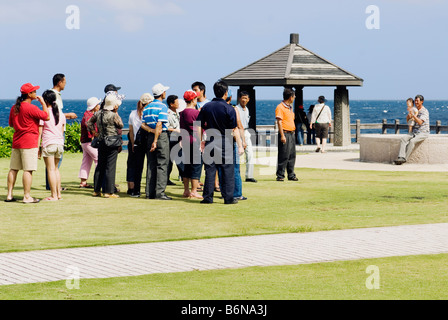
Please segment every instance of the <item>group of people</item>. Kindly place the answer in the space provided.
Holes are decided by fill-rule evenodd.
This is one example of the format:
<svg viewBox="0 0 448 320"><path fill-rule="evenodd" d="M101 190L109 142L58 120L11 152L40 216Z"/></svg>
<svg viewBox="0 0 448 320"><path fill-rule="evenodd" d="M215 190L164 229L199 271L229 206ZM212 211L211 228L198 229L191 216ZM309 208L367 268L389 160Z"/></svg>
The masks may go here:
<svg viewBox="0 0 448 320"><path fill-rule="evenodd" d="M238 100L242 102L237 106L231 105L232 94L226 83L219 81L214 84L215 99L209 101L205 95L205 84L196 81L183 95L186 106L181 106L178 96L166 94L169 88L159 83L152 87L152 94L146 93L141 96L136 109L129 115L129 140L126 178L128 183L128 194L133 197L140 197L141 182L145 157L147 162L145 195L147 199L172 200L165 192L167 184L173 184L169 178L175 162L184 185L183 197L203 200L200 203L213 203L214 192L221 192L225 205L248 199L242 195L242 183L239 165L239 157L246 153L246 182L257 182L253 176L253 154L249 127L248 92L239 92ZM38 86L27 83L20 88L21 93L10 112L9 125L14 128L14 132L6 202L18 201L13 194L18 171L23 170L24 203L37 203L41 201L30 195L33 172L37 170L37 159L44 158L50 196L43 200L54 201L62 199L61 176L59 170L64 149L66 119L76 119L75 113L64 113L61 92L65 88L66 78L62 73L53 76L53 89L46 90L41 96L37 95ZM118 111L125 96L118 93L121 88L109 83L105 88L103 100L94 97L87 99L87 108L81 121L81 142L83 157L79 172L80 188L93 188L94 197L118 198L118 189L115 180L117 157L122 149L122 130L124 126ZM93 187L87 182L93 162L95 166ZM206 174L204 184L200 183L202 169ZM32 104L32 100L38 100L42 109ZM203 189L203 194L198 193Z"/></svg>

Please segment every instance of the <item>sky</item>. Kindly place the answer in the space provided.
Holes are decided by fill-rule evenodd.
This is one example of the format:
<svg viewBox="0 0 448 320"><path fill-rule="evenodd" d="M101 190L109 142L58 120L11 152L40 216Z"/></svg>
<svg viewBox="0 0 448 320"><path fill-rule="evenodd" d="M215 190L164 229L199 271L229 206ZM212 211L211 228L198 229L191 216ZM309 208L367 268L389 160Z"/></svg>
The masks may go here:
<svg viewBox="0 0 448 320"><path fill-rule="evenodd" d="M213 98L212 86L215 81L287 45L291 33L298 33L301 45L364 80L363 87L349 87L350 99L362 100L403 99L421 94L428 100L448 100L448 73L448 0L317 0L311 1L289 0L229 0L225 1L205 0L69 0L15 0L0 0L0 99L15 99L19 94L20 85L28 82L41 86L41 91L52 87L52 76L56 73L66 74L67 85L63 93L63 99L87 99L93 96L102 98L105 85L112 83L123 88L119 91L129 99L137 99L158 82L170 87L167 93L182 96L194 80L206 83L208 98ZM332 100L334 87L305 87L304 100L314 99L321 94ZM255 87L258 99L281 99L282 88Z"/></svg>

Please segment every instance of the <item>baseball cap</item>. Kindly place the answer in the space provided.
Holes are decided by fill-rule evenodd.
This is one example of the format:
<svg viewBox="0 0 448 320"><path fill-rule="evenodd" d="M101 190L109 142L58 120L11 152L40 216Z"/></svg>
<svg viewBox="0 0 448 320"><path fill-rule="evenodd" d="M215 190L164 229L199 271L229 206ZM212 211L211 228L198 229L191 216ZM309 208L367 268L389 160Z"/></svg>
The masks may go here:
<svg viewBox="0 0 448 320"><path fill-rule="evenodd" d="M87 111L89 111L93 109L99 104L101 103L101 100L96 97L92 97L87 100Z"/></svg>
<svg viewBox="0 0 448 320"><path fill-rule="evenodd" d="M188 102L193 100L193 99L198 97L200 94L200 92L196 92L192 90L187 90L184 94L183 96L184 100Z"/></svg>
<svg viewBox="0 0 448 320"><path fill-rule="evenodd" d="M160 82L152 87L152 92L154 96L159 96L163 94L163 92L167 91L170 87L163 86Z"/></svg>
<svg viewBox="0 0 448 320"><path fill-rule="evenodd" d="M154 99L154 97L149 93L144 93L140 98L140 102L145 105L153 101Z"/></svg>
<svg viewBox="0 0 448 320"><path fill-rule="evenodd" d="M28 94L39 89L41 87L39 86L34 86L30 83L25 83L27 84L22 85L20 91L20 92L24 94Z"/></svg>
<svg viewBox="0 0 448 320"><path fill-rule="evenodd" d="M106 93L110 91L117 91L121 89L121 87L116 87L116 86L112 84L109 84L105 87L104 92Z"/></svg>

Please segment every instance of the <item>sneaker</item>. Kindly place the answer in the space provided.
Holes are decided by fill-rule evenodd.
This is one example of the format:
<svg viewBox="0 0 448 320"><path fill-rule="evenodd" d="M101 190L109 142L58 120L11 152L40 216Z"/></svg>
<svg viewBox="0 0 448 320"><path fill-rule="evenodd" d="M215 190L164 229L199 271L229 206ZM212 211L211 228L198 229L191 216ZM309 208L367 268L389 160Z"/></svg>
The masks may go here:
<svg viewBox="0 0 448 320"><path fill-rule="evenodd" d="M248 178L244 181L249 182L257 183L256 182L258 181L256 179L252 178Z"/></svg>
<svg viewBox="0 0 448 320"><path fill-rule="evenodd" d="M321 148L319 146L315 151L316 153L320 152Z"/></svg>
<svg viewBox="0 0 448 320"><path fill-rule="evenodd" d="M141 196L140 192L132 192L132 194L130 194L131 197L138 198Z"/></svg>
<svg viewBox="0 0 448 320"><path fill-rule="evenodd" d="M405 159L401 157L398 158L398 159L393 162L397 165L400 165L406 162L406 159Z"/></svg>

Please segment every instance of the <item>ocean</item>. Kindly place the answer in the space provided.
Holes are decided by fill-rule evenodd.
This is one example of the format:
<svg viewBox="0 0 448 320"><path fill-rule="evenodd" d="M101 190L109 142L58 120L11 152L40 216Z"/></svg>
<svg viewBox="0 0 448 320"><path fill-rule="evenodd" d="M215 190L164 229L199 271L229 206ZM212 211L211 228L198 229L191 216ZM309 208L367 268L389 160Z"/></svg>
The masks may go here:
<svg viewBox="0 0 448 320"><path fill-rule="evenodd" d="M355 123L358 118L363 123L381 123L385 118L389 123L393 123L395 119L399 119L401 123L405 123L406 113L406 102L403 100L350 100L350 117L351 123ZM275 108L279 104L280 100L257 100L257 111L256 117L257 121L257 125L274 125L275 121ZM424 106L429 110L430 116L430 124L435 125L437 120L442 121L442 125L448 125L448 100L429 100L424 102ZM69 120L68 123L75 121L80 122L86 108L86 100L64 100L64 113L73 112L77 114L78 118L74 120ZM8 126L8 120L11 107L15 102L15 100L0 100L0 127ZM122 105L119 110L119 114L122 118L126 128L128 123L129 114L136 108L137 100L124 100ZM310 100L304 100L304 110L308 111L309 106L317 102ZM329 100L326 104L330 107L334 116L334 106L333 101ZM39 105L35 100L33 104Z"/></svg>

